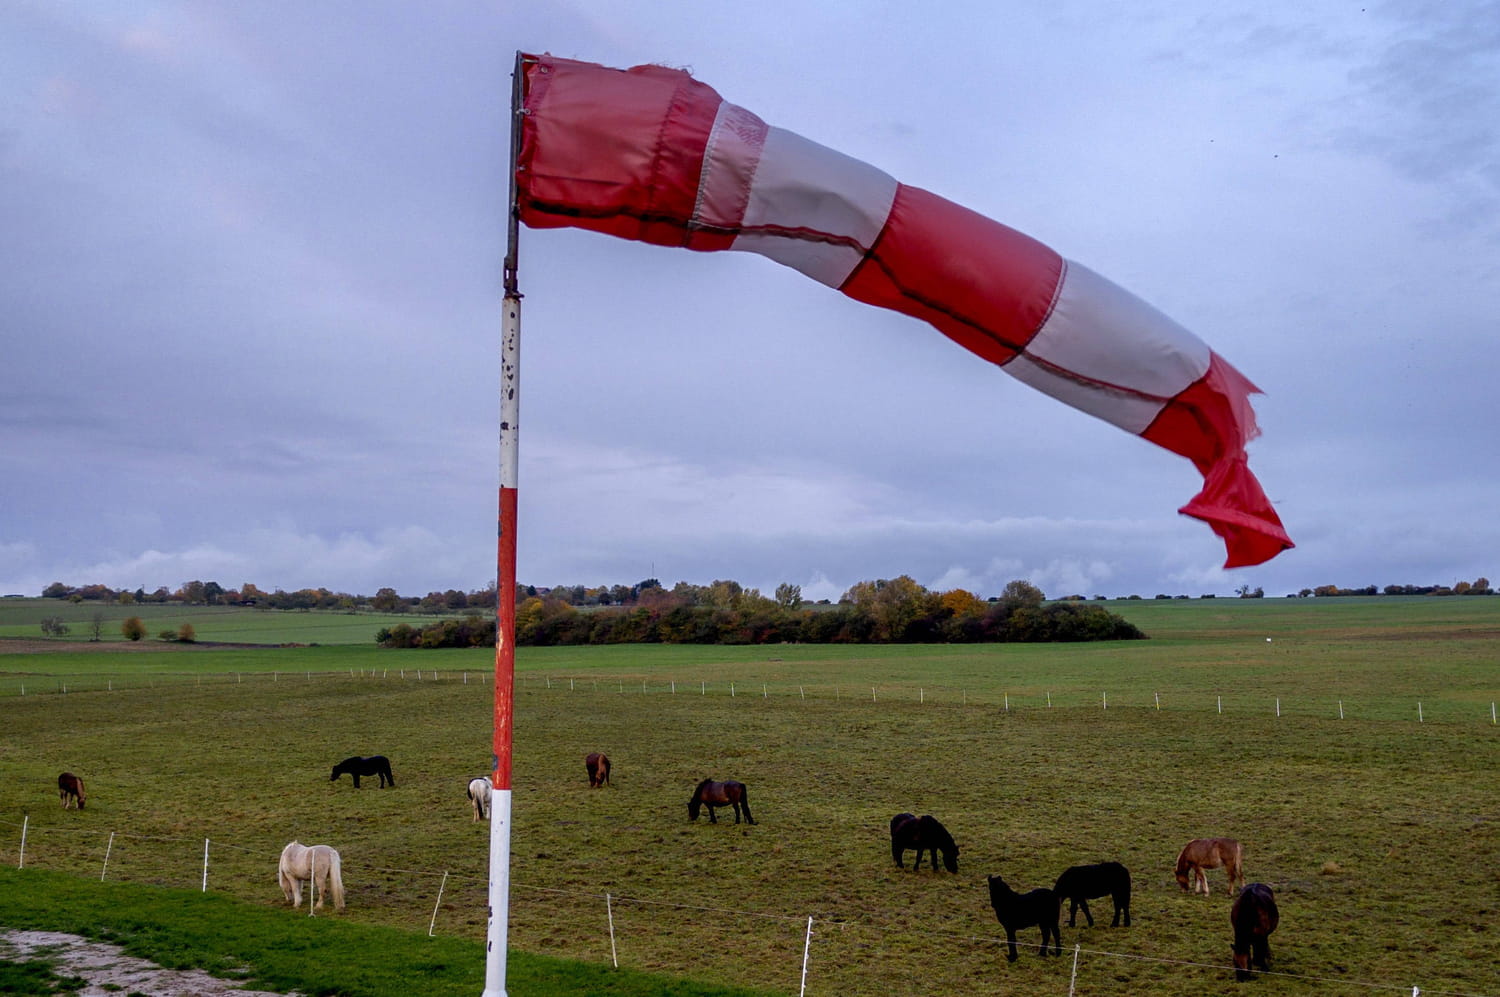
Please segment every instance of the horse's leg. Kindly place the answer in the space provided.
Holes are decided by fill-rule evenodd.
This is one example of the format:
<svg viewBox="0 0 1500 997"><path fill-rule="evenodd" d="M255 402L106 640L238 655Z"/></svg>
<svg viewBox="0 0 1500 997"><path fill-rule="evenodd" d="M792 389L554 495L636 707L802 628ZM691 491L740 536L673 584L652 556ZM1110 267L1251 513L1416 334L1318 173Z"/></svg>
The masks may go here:
<svg viewBox="0 0 1500 997"><path fill-rule="evenodd" d="M709 812L711 823L717 823L716 814L716 807L712 804L708 804L707 808Z"/></svg>
<svg viewBox="0 0 1500 997"><path fill-rule="evenodd" d="M360 788L360 774L356 771L351 773L354 788Z"/></svg>
<svg viewBox="0 0 1500 997"><path fill-rule="evenodd" d="M1005 927L1008 947L1007 960L1013 962L1017 960L1018 958L1014 929L1007 925Z"/></svg>
<svg viewBox="0 0 1500 997"><path fill-rule="evenodd" d="M1075 910L1080 907L1085 915L1088 927L1094 927L1094 923L1089 906L1084 898L1075 898L1073 902ZM1074 918L1070 915L1070 927L1075 926Z"/></svg>

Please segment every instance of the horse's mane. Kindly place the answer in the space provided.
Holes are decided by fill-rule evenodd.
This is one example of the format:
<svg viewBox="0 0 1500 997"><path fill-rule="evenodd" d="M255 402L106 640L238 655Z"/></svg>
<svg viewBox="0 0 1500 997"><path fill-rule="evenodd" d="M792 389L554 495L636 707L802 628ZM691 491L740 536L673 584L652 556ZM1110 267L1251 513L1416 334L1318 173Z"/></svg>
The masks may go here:
<svg viewBox="0 0 1500 997"><path fill-rule="evenodd" d="M705 778L695 787L694 794L695 796L713 781L711 778Z"/></svg>
<svg viewBox="0 0 1500 997"><path fill-rule="evenodd" d="M933 837L937 839L939 847L945 850L958 847L951 834L936 818L925 814L921 819L925 826L930 829Z"/></svg>

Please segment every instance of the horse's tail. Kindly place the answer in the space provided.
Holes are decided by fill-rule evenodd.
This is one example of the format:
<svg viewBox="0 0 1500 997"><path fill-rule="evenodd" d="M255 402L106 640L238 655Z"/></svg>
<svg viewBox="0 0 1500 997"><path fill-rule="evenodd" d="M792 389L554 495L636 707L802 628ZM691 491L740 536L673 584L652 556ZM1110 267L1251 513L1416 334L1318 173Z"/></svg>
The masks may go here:
<svg viewBox="0 0 1500 997"><path fill-rule="evenodd" d="M337 850L329 849L328 861L329 859L328 873L331 884L333 900L336 909L343 910L345 906L345 897L341 874L341 859Z"/></svg>
<svg viewBox="0 0 1500 997"><path fill-rule="evenodd" d="M742 785L740 785L740 793L741 803L746 821L753 824L754 820L752 816L748 799L748 790Z"/></svg>

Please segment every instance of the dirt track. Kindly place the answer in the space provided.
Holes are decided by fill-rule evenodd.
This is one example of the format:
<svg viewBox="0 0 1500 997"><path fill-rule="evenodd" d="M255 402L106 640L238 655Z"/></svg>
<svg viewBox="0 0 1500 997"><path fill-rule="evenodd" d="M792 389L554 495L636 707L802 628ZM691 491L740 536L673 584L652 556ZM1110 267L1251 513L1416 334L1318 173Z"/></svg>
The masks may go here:
<svg viewBox="0 0 1500 997"><path fill-rule="evenodd" d="M112 997L121 993L149 994L153 997L279 997L275 992L247 990L198 970L169 970L149 961L125 955L118 946L88 940L79 936L65 933L0 929L0 957L22 962L44 961L52 965L57 975L81 977L87 983L76 992L80 997Z"/></svg>

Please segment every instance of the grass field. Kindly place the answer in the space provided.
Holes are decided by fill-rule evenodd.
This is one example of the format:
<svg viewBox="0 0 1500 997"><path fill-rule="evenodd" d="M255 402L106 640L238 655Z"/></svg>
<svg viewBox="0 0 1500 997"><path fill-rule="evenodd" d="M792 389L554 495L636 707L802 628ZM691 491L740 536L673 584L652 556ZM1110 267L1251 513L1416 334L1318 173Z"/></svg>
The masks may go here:
<svg viewBox="0 0 1500 997"><path fill-rule="evenodd" d="M1500 599L1113 601L1152 641L1086 646L519 649L518 658L511 943L523 952L608 965L610 913L622 967L796 994L808 917L813 917L808 994L1063 994L1232 993L1225 884L1212 899L1182 895L1170 876L1176 851L1190 836L1230 834L1244 841L1249 877L1273 884L1282 907L1269 991L1500 994L1500 734L1488 711L1500 694ZM26 866L132 886L198 889L210 838L209 893L307 924L279 906L274 857L288 839L334 843L344 854L350 909L318 920L425 936L436 910L435 935L459 943L483 940L487 827L470 822L463 783L489 766L489 652L394 652L354 645L298 648L10 653L0 658L0 865L17 865L21 822L27 822ZM1131 929L1063 928L1064 960L1040 960L1032 949L1008 965L983 881L996 872L1021 889L1049 884L1067 864L1122 860L1137 883ZM900 810L939 815L963 847L958 876L894 869L885 825ZM758 825L688 823L686 795L702 776L746 781ZM349 753L390 755L399 785L385 791L328 782L330 764ZM89 780L88 810L62 812L53 785L65 767ZM613 789L588 791L581 756L602 748L615 760Z"/></svg>

